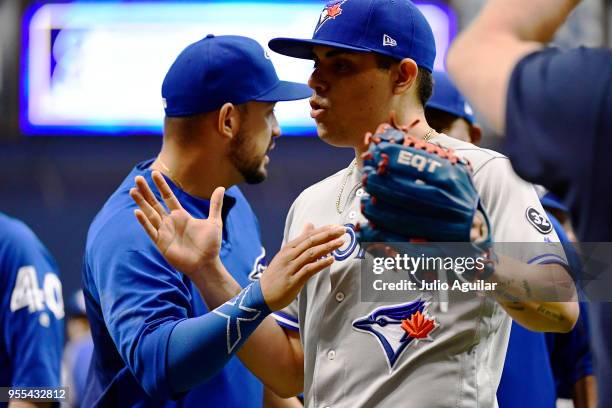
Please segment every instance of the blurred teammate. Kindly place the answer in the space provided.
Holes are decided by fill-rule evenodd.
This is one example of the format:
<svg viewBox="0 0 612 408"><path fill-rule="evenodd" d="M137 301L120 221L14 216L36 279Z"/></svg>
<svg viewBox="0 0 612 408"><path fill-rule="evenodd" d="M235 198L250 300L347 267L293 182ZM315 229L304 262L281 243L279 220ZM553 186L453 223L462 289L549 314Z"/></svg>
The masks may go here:
<svg viewBox="0 0 612 408"><path fill-rule="evenodd" d="M428 124L439 133L443 133L453 138L479 146L482 136L482 128L476 123L472 109L456 88L446 73L439 71L433 72L434 86L432 96L426 103L425 115Z"/></svg>
<svg viewBox="0 0 612 408"><path fill-rule="evenodd" d="M241 350L243 343L260 324L285 336L273 318L266 318L272 309L284 306L294 297L306 278L332 262L332 257L322 257L341 244L342 228L306 228L304 234L272 260L261 280L257 280L266 266L265 251L261 244L257 219L236 183L259 183L267 177L268 154L280 132L274 112L275 102L305 98L311 93L306 85L280 81L268 56L258 43L246 37L209 35L184 49L169 69L162 86L165 111L163 147L157 157L138 164L109 199L93 221L88 234L83 275L85 299L95 347L83 406L167 406L258 407L262 405L262 384L247 368L257 374L276 358L275 349L266 338L255 333ZM226 298L209 296L209 286L217 284L222 273L235 284L223 286L232 293ZM200 226L199 235L185 235L182 241L168 240L170 232L183 231L193 224ZM152 192L141 187L154 181L161 189L161 196L172 213L157 203ZM210 263L198 263L198 270L184 266L195 258L185 257L182 245L193 250L196 260L204 256ZM242 362L233 356L238 352L248 351L251 344L268 346L254 357L241 355ZM136 213L159 250L147 236L134 216L135 204L129 194L144 208ZM162 254L179 266L180 272L165 261ZM141 190L133 188L135 177ZM152 231L162 225L169 230Z"/></svg>
<svg viewBox="0 0 612 408"><path fill-rule="evenodd" d="M578 237L583 242L612 242L612 187L609 175L608 155L612 150L612 60L612 50L604 48L579 48L566 51L544 47L580 0L492 0L468 29L459 37L449 53L447 63L450 74L469 101L498 132L506 137L506 150L517 173L527 180L544 186L559 197L570 210ZM607 407L612 401L612 303L591 302L592 340L600 404ZM606 284L598 284L601 290L598 301L609 300L611 276L603 277Z"/></svg>
<svg viewBox="0 0 612 408"><path fill-rule="evenodd" d="M77 408L82 406L82 402L87 382L87 375L93 352L93 341L91 335L91 329L86 314L84 295L81 289L71 295L66 305L66 327L67 341L64 349L63 364L63 368L65 371L66 383L70 390L69 396L70 406Z"/></svg>
<svg viewBox="0 0 612 408"><path fill-rule="evenodd" d="M273 384L275 370L290 380L273 388L282 395L294 395L304 388L306 406L449 407L493 406L511 320L502 307L526 325L539 330L569 331L575 320L577 306L573 303L536 305L511 304L471 294L468 301L452 298L445 312L425 294L409 293L405 303L389 305L381 294L380 303L360 302L361 251L355 239L354 225L363 219L360 213L361 179L358 159L348 167L304 191L289 210L283 243L291 244L310 219L318 225L345 224L350 240L344 247L334 252L335 264L310 279L292 304L274 316L287 328L287 337L302 340L291 344L279 333L265 333L270 347L274 349L276 365L270 366L266 383ZM316 120L318 136L333 146L354 148L357 158L364 152L364 135L388 119L389 111L397 111L400 123L409 124L419 119L412 132L415 136L451 147L472 160L476 174L475 184L491 217L496 240L543 242L545 237L557 240L553 231L539 232L524 215L528 206L544 215L533 188L513 175L505 158L437 133L425 122L424 105L430 95L435 46L431 29L420 11L409 1L376 0L342 0L328 3L321 14L312 40L274 39L269 44L273 50L290 56L314 59L315 67L308 83L314 91L311 101L311 116ZM563 263L562 253L531 253L528 247L523 261L548 261L551 265L526 267L520 264L497 268L498 277L525 273L524 278L536 290L532 269L566 278L563 268L552 263ZM195 228L173 234L175 240L196 232ZM216 285L216 294L223 296L223 285ZM407 322L415 323L417 331L411 330Z"/></svg>
<svg viewBox="0 0 612 408"><path fill-rule="evenodd" d="M513 322L503 372L497 393L498 403L501 408L532 406L543 407L555 407L557 398L573 398L575 407L596 407L596 399L589 343L588 318L586 311L581 304L581 313L575 328L568 334L533 332ZM434 92L427 104L425 113L429 124L437 131L470 143L479 144L481 137L481 130L475 122L472 109L446 74L437 70L434 74ZM541 200L548 217L565 248L570 268L577 272L580 268L580 261L575 254L568 237L562 224L571 231L571 227L564 207L551 194L547 194Z"/></svg>
<svg viewBox="0 0 612 408"><path fill-rule="evenodd" d="M33 387L56 388L61 386L60 375L64 333L64 308L62 296L62 287L55 261L33 232L24 223L0 213L0 331L1 335L0 348L0 387ZM13 400L8 407L51 406L51 403L38 403ZM0 406L7 406L1 401Z"/></svg>
<svg viewBox="0 0 612 408"><path fill-rule="evenodd" d="M597 386L593 366L593 360L590 341L591 339L588 304L581 301L579 319L572 331L564 334L557 334L547 333L546 337L556 388L557 398L572 399L576 408L586 407L593 408L597 406ZM564 247L575 280L581 279L582 269L581 260L576 246L577 240L572 227L568 209L559 200L554 194L545 192L540 199Z"/></svg>

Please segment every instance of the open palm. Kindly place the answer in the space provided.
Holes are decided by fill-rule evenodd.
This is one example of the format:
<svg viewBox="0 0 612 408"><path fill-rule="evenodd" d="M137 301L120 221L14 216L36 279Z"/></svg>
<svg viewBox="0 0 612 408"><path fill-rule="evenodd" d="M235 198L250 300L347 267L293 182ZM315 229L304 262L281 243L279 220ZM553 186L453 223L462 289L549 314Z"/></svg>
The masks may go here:
<svg viewBox="0 0 612 408"><path fill-rule="evenodd" d="M136 177L136 187L130 190L130 195L139 207L135 212L136 217L163 256L173 267L189 276L199 273L204 268L206 264L212 262L218 257L222 238L222 225L221 211L224 192L224 188L220 187L213 192L210 202L209 218L205 219L198 219L191 216L182 206L161 174L155 170L152 175L153 180L162 197L169 211L161 205L142 176Z"/></svg>

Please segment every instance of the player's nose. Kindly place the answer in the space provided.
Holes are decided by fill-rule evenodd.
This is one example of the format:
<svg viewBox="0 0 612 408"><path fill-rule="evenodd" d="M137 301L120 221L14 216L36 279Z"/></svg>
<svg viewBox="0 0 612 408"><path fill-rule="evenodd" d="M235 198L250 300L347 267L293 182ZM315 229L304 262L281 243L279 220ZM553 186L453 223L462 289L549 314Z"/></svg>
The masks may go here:
<svg viewBox="0 0 612 408"><path fill-rule="evenodd" d="M315 69L312 73L308 81L308 86L313 89L316 93L320 94L325 91L328 87L328 85L319 69Z"/></svg>
<svg viewBox="0 0 612 408"><path fill-rule="evenodd" d="M272 128L272 139L280 137L282 132L280 125L275 115L274 115L273 119Z"/></svg>

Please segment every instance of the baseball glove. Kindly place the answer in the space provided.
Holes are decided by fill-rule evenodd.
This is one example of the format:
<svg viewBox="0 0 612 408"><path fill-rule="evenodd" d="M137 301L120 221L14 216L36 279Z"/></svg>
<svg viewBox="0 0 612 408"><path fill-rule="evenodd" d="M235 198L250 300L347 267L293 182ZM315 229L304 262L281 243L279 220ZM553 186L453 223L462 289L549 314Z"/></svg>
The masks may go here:
<svg viewBox="0 0 612 408"><path fill-rule="evenodd" d="M391 242L399 243L446 242L466 242L472 255L488 253L492 242L489 221L473 183L471 166L468 161L455 155L453 151L411 136L407 127L397 126L393 114L389 123L381 124L373 135L365 135L370 148L363 156L363 173L362 184L367 194L361 198L361 210L368 222L357 227L359 241L367 250L372 243ZM477 214L480 226L475 238L473 231Z"/></svg>

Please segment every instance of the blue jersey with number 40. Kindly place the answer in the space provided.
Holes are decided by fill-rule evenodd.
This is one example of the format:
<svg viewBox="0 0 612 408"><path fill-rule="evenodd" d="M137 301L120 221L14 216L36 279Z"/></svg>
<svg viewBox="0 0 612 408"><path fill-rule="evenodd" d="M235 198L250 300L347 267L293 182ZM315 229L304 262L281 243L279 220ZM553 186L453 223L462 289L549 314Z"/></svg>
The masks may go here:
<svg viewBox="0 0 612 408"><path fill-rule="evenodd" d="M60 372L64 330L64 309L62 297L62 287L55 262L47 250L34 234L24 223L0 213L0 387L60 387Z"/></svg>

